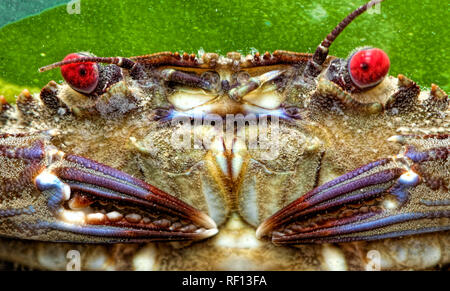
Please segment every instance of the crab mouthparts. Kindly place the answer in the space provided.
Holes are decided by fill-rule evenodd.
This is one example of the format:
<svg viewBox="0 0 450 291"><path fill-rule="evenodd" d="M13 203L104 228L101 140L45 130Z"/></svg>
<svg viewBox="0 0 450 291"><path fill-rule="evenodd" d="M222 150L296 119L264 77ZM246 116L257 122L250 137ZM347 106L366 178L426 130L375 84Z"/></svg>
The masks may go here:
<svg viewBox="0 0 450 291"><path fill-rule="evenodd" d="M54 222L48 222L43 226L53 229L87 235L102 237L108 242L119 241L127 242L142 241L162 241L199 240L215 235L218 231L215 222L207 215L176 198L144 182L120 171L88 159L72 155L65 155L61 165L49 172L44 172L37 176L35 182L37 187L42 191L49 193L48 206L58 219Z"/></svg>

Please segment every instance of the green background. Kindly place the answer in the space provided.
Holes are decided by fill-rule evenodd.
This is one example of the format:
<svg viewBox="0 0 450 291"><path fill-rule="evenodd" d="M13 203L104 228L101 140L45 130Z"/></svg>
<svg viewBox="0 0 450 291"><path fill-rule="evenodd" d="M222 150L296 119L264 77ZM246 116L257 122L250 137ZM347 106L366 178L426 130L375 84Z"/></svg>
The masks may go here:
<svg viewBox="0 0 450 291"><path fill-rule="evenodd" d="M59 70L42 73L38 73L38 67L58 61L70 52L89 51L99 56L130 56L154 53L160 51L197 52L201 50L224 54L229 51L238 51L242 53L272 51L280 49L302 52L313 52L315 48L337 23L358 6L364 4L365 0L351 1L312 0L292 1L273 0L255 1L224 0L193 1L81 0L81 14L68 14L64 4L18 21L4 25L32 13L40 12L43 8L68 1L2 1L0 5L0 42L0 93L11 99L24 87L36 92L50 80L61 81ZM449 2L432 0L417 1L399 0L387 0L380 5L380 14L365 14L356 19L333 44L330 54L345 58L356 48L362 46L373 46L381 48L387 52L391 60L391 75L402 73L416 81L423 87L428 87L434 82L449 92L449 56L447 52L449 45Z"/></svg>

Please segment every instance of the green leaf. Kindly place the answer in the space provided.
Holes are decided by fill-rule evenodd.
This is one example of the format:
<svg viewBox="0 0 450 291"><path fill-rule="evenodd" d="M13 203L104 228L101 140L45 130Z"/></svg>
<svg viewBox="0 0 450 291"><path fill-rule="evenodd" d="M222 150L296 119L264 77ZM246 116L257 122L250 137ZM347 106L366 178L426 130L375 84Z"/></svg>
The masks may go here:
<svg viewBox="0 0 450 291"><path fill-rule="evenodd" d="M61 60L70 52L89 51L99 56L130 56L148 54L166 50L192 53L201 50L224 54L229 51L247 53L257 50L262 52L282 49L303 52L313 52L322 39L350 12L366 1L350 1L323 0L285 1L274 0L254 1L232 0L184 1L81 0L81 14L68 14L65 5L54 8L5 26L0 31L0 91L4 91L4 83L14 84L18 89L26 87L40 88L52 79L58 81L62 79L58 70L38 74L39 67ZM345 58L357 47L370 45L381 48L387 52L391 60L391 74L395 76L400 73L410 77L424 87L428 87L434 82L449 92L449 56L447 50L449 46L449 10L447 4L441 1L426 0L418 2L403 0L387 0L381 4L380 13L362 15L349 26L331 47L331 54ZM11 98L16 93L10 90L5 93Z"/></svg>

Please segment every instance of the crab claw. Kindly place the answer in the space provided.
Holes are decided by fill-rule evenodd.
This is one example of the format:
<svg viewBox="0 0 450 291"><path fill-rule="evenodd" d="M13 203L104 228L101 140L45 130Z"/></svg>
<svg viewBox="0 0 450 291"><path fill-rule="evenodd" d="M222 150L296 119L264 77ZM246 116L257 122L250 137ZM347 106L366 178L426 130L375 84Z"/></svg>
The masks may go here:
<svg viewBox="0 0 450 291"><path fill-rule="evenodd" d="M334 242L343 242L361 240L372 240L438 231L450 230L450 201L447 187L449 172L447 158L449 150L448 146L426 150L421 152L412 147L408 147L404 153L391 158L383 159L370 163L343 175L318 187L307 193L278 212L263 222L257 230L257 237L271 236L272 242L279 245L290 244ZM441 173L444 178L435 176Z"/></svg>
<svg viewBox="0 0 450 291"><path fill-rule="evenodd" d="M33 165L34 172L29 175L21 175L19 180L13 180L24 185L19 188L17 183L13 189L19 191L31 188L37 198L31 205L33 212L24 213L16 211L12 214L18 216L24 232L28 229L32 230L28 237L41 240L96 242L131 242L148 241L199 240L215 235L218 231L215 223L210 217L167 193L121 171L86 158L61 152L42 138L34 140L32 136L8 136L16 142L31 143L23 148L3 146L8 159L7 164L11 161L12 166L16 160L24 161L24 165ZM29 178L31 186L25 185ZM13 213L8 208L5 213ZM22 137L28 141L21 141Z"/></svg>

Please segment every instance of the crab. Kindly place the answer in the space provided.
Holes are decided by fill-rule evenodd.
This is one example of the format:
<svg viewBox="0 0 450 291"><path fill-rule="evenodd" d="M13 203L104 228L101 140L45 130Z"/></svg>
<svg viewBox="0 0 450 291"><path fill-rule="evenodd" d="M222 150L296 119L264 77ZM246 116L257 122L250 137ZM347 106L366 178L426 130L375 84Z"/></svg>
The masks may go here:
<svg viewBox="0 0 450 291"><path fill-rule="evenodd" d="M0 258L4 261L38 269L67 269L69 253L78 252L80 269L215 270L322 270L429 269L444 268L450 262L449 127L449 99L445 92L433 84L429 90L421 90L417 84L403 75L396 77L388 75L390 60L381 49L368 47L357 49L347 60L327 55L330 45L352 20L382 0L373 0L353 11L326 37L313 54L282 51L244 56L234 51L222 57L214 53L194 55L165 52L135 57L97 57L87 53L69 54L63 61L41 68L42 72L59 67L65 82L61 84L51 81L35 96L24 90L13 105L0 96Z"/></svg>

